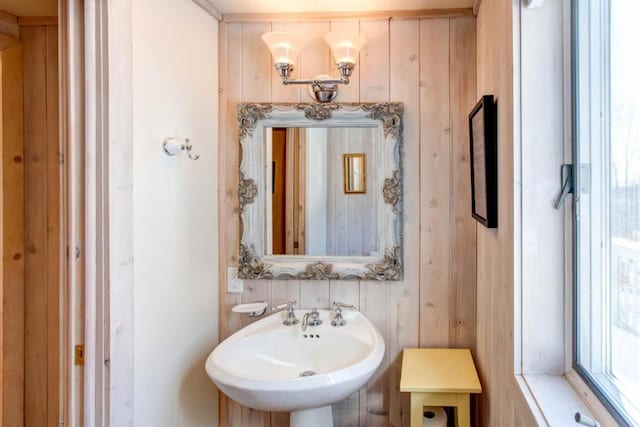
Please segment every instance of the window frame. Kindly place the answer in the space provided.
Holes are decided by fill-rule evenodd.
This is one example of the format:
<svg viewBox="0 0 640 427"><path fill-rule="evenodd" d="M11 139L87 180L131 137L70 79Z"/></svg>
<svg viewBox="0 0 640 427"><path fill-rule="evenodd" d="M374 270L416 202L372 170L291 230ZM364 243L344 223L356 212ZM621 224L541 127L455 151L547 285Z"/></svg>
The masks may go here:
<svg viewBox="0 0 640 427"><path fill-rule="evenodd" d="M574 192L572 203L570 242L572 267L571 300L571 367L613 418L617 422L622 426L632 427L635 420L630 419L628 414L614 400L610 399L604 387L594 379L594 375L581 364L578 359L580 342L579 318L580 306L580 285L581 281L580 268L581 239L580 234L579 203L581 162L580 153L580 99L578 79L580 65L579 46L578 40L580 33L579 20L579 3L585 4L584 0L571 0L570 22L571 46L571 151L573 172L572 181ZM605 95L610 95L610 76L608 69L605 75L606 83L600 87L606 87ZM606 111L605 126L609 127L610 117L610 106L605 97ZM606 65L610 66L610 53L607 49L603 57ZM606 26L600 29L605 31L611 26L608 15ZM601 0L606 2L606 13L609 13L609 0ZM602 211L607 212L610 208L606 205ZM607 150L611 140L606 140ZM611 161L610 156L606 156L605 161ZM606 235L605 239L610 240L610 235Z"/></svg>

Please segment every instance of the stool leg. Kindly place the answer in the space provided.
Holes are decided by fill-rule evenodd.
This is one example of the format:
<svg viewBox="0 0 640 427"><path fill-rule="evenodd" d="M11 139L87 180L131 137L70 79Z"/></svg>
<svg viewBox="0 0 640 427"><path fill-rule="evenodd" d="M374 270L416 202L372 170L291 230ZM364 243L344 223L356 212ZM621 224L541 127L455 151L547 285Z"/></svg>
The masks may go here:
<svg viewBox="0 0 640 427"><path fill-rule="evenodd" d="M456 423L457 427L470 427L470 399L468 394L459 394L457 398L458 404L456 408Z"/></svg>
<svg viewBox="0 0 640 427"><path fill-rule="evenodd" d="M420 393L411 393L411 427L422 427L423 409L423 401L422 397Z"/></svg>

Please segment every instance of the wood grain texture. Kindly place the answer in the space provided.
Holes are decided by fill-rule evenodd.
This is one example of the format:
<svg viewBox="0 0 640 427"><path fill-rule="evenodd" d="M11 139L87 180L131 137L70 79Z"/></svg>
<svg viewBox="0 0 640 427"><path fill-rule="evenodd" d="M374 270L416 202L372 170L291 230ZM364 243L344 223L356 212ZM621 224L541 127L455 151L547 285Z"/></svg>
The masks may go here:
<svg viewBox="0 0 640 427"><path fill-rule="evenodd" d="M421 201L420 222L421 226L420 249L421 260L420 269L420 347L447 347L449 343L449 309L451 290L449 285L450 249L450 200L451 135L449 89L450 84L449 61L449 19L420 21L420 59L421 63L420 90L421 128L420 132L421 144L420 156L421 160L420 189Z"/></svg>
<svg viewBox="0 0 640 427"><path fill-rule="evenodd" d="M386 426L389 422L389 375L388 370L390 358L389 353L389 327L388 316L390 311L389 300L389 287L397 284L361 281L360 310L380 332L385 343L385 353L379 368L360 393L360 426ZM385 101L389 100L390 80L389 71L390 67L389 34L389 20L372 20L360 22L360 32L367 39L367 43L360 53L360 102Z"/></svg>
<svg viewBox="0 0 640 427"><path fill-rule="evenodd" d="M59 101L58 78L58 26L46 26L45 31L46 94L46 145L47 149L46 160L47 188L46 201L47 275L47 388L47 425L55 425L59 423L60 345L60 295L62 251L61 234L61 202L62 198L61 185L62 166L59 139Z"/></svg>
<svg viewBox="0 0 640 427"><path fill-rule="evenodd" d="M404 225L404 259L405 269L403 282L389 284L389 312L388 316L389 328L389 425L394 426L409 425L409 396L399 393L399 386L402 362L402 350L407 347L417 347L419 343L420 309L420 266L421 262L420 249L420 191L405 192L404 203L405 220ZM420 45L420 20L399 20L390 22L390 100L402 99L405 107L404 124L404 152L413 154L405 156L403 162L405 174L404 182L405 188L419 189L422 170L420 153L422 148L420 123L421 119L420 90Z"/></svg>
<svg viewBox="0 0 640 427"><path fill-rule="evenodd" d="M236 98L229 107L231 112L229 123L236 125L236 120L235 108L238 101L258 100L268 102L271 98L271 85L270 74L272 66L270 53L260 38L263 33L271 30L271 23L242 23L241 28L241 46L236 46L242 54L241 68L238 74L229 73L232 75L241 75L240 86L240 98ZM270 425L270 414L241 406L232 400L228 400L229 408L229 426L237 426ZM270 292L268 281L245 281L245 292L242 296L241 302L252 302L257 300L268 301L268 296ZM230 173L234 175L233 186L229 187L237 200L237 183L238 169L233 165L238 165L238 160L228 163ZM234 137L231 147L237 147L237 128L235 127L231 130ZM235 234L232 246L233 250L236 254L238 250L238 234ZM245 315L241 317L232 313L243 325L249 321ZM230 48L228 60L232 62L237 58L230 54L239 52ZM234 201L233 208L237 207L237 201ZM240 230L236 227L236 233Z"/></svg>
<svg viewBox="0 0 640 427"><path fill-rule="evenodd" d="M60 328L61 241L61 169L59 139L58 62L58 38L56 26L31 26L21 28L21 37L24 47L24 121L25 189L25 423L35 425L57 425L59 418L60 354L59 350Z"/></svg>
<svg viewBox="0 0 640 427"><path fill-rule="evenodd" d="M24 419L24 281L24 157L23 130L23 50L21 44L16 44L0 52L0 154L1 158L0 175L2 182L0 189L0 235L2 242L0 250L0 424L4 426L21 425Z"/></svg>
<svg viewBox="0 0 640 427"><path fill-rule="evenodd" d="M24 44L24 71L25 75L24 100L25 186L25 340L25 424L30 425L47 425L47 402L48 388L46 384L48 351L47 346L47 289L48 285L47 268L47 164L47 134L45 118L47 114L46 92L46 32L44 27L26 27L21 30L21 38Z"/></svg>
<svg viewBox="0 0 640 427"><path fill-rule="evenodd" d="M450 260L456 260L450 263L449 271L451 295L450 300L450 346L473 349L475 345L476 290L475 282L476 272L476 221L468 214L471 210L471 199L469 153L468 113L475 104L476 81L475 22L473 18L450 20L450 70L451 82L450 86L451 156L450 177L451 183L450 206Z"/></svg>
<svg viewBox="0 0 640 427"><path fill-rule="evenodd" d="M469 100L475 99L475 56L473 18L437 18L389 20L354 16L329 21L320 19L228 23L221 25L221 51L225 56L220 65L221 91L220 221L221 251L221 284L226 282L226 266L237 265L237 138L235 105L240 101L307 101L306 87L295 90L283 86L274 75L266 46L257 44L261 31L290 30L311 34L317 46L304 48L297 69L302 77L312 77L320 73L336 74L331 56L319 36L328 31L349 30L363 33L368 41L349 85L340 88L339 100L344 102L387 101L404 102L405 234L405 280L400 282L245 281L245 295L228 294L221 285L220 316L220 334L223 338L239 329L247 320L229 312L240 301L263 299L273 305L296 299L300 308L328 308L334 300L354 304L372 320L385 339L386 353L381 367L366 387L333 407L335 426L407 426L410 402L399 393L401 350L407 347L452 345L474 339L467 332L475 330L475 264L468 259L472 249L465 248L461 257L453 249L467 241L475 242L475 232L466 221L463 198L468 190L468 161L461 152L467 145L465 114ZM250 426L288 426L288 415L281 413L266 415L242 407L221 396L221 425ZM463 328L456 329L457 319L464 319Z"/></svg>
<svg viewBox="0 0 640 427"><path fill-rule="evenodd" d="M219 24L219 136L220 140L225 142L218 145L219 170L218 175L218 180L220 188L218 209L219 223L219 271L221 284L227 284L227 267L237 265L238 252L235 246L237 242L239 231L239 226L237 212L237 190L238 177L234 170L238 163L238 150L228 148L238 144L234 105L241 100L241 79L228 77L237 76L241 69L242 29L241 24ZM220 340L223 340L240 327L238 318L232 315L231 308L240 302L240 296L236 294L226 294L226 286L219 286L219 324ZM219 417L221 426L229 426L230 412L230 401L223 393L219 393ZM229 54L236 62L229 63Z"/></svg>
<svg viewBox="0 0 640 427"><path fill-rule="evenodd" d="M13 37L18 40L19 34L18 17L1 10L0 11L0 33Z"/></svg>
<svg viewBox="0 0 640 427"><path fill-rule="evenodd" d="M14 45L19 43L19 39L10 35L0 32L0 50L5 50Z"/></svg>
<svg viewBox="0 0 640 427"><path fill-rule="evenodd" d="M514 192L516 185L514 171L514 145L520 142L514 140L514 90L513 77L515 61L514 56L514 30L514 3L495 0L483 0L479 8L476 24L477 58L477 98L485 94L492 94L497 98L498 124L498 160L499 226L496 230L477 226L477 315L475 360L484 392L479 398L480 425L515 425L532 426L537 424L516 382L514 374Z"/></svg>

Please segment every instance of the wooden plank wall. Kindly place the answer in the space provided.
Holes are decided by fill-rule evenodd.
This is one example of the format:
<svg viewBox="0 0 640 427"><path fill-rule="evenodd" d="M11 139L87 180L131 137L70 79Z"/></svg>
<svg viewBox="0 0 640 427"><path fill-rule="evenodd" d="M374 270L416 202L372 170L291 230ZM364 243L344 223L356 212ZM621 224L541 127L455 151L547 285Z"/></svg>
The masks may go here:
<svg viewBox="0 0 640 427"><path fill-rule="evenodd" d="M334 300L355 304L380 330L386 341L386 353L380 368L365 388L334 407L335 425L340 426L407 426L408 409L406 396L400 396L399 385L402 349L408 347L475 347L476 273L476 226L470 215L468 144L466 114L474 105L476 93L475 17L440 17L432 19L349 19L307 22L237 22L220 24L220 187L219 200L220 250L220 339L225 338L250 321L231 312L231 307L239 303L262 300L277 304L294 298L302 308L316 307L325 308ZM245 281L243 295L226 293L226 267L238 265L237 169L238 161L236 118L236 105L240 102L284 102L309 101L304 88L282 85L272 66L269 52L260 39L262 33L270 31L289 31L314 35L301 54L293 77L311 77L321 73L335 74L329 49L321 36L331 30L360 31L367 39L350 85L340 88L339 102L402 101L405 105L404 147L405 191L405 280L399 283L306 281ZM220 416L222 426L288 426L288 414L268 414L242 407L221 394Z"/></svg>
<svg viewBox="0 0 640 427"><path fill-rule="evenodd" d="M20 426L24 417L24 177L23 132L23 65L23 50L17 39L13 39L13 45L0 52L0 177L2 181L0 188L0 266L0 426Z"/></svg>
<svg viewBox="0 0 640 427"><path fill-rule="evenodd" d="M514 36L519 44L516 14L513 9L515 2L506 2L499 0L483 0L479 7L477 21L477 85L478 97L484 94L492 94L496 97L498 114L498 188L499 196L498 229L477 228L477 296L477 340L476 363L483 386L483 393L478 400L481 425L492 426L531 426L538 425L515 379L514 354L514 290L516 282L514 263L515 242L521 240L513 233L521 233L514 225L514 205L521 202L513 197L520 183L516 181L514 170L520 161L519 144L519 131L513 120L520 120L514 113L516 102L520 102L519 94L514 92L514 75L519 76L520 59L514 56Z"/></svg>
<svg viewBox="0 0 640 427"><path fill-rule="evenodd" d="M56 25L33 25L20 27L20 35L24 48L24 143L25 165L25 396L25 426L59 425L59 338L59 304L61 252L60 233L61 229L60 202L61 154L59 146L58 105L58 41Z"/></svg>

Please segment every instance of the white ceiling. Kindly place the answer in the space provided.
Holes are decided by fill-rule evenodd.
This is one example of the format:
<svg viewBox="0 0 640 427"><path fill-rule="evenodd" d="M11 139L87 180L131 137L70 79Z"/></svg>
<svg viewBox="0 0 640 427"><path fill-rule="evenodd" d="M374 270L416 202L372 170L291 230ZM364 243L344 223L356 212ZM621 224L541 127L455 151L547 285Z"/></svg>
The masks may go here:
<svg viewBox="0 0 640 427"><path fill-rule="evenodd" d="M285 13L308 12L360 12L390 10L409 10L432 9L463 8L472 8L476 0L324 0L320 1L316 0L209 0L222 14L239 13Z"/></svg>
<svg viewBox="0 0 640 427"><path fill-rule="evenodd" d="M0 10L4 11L16 16L57 16L57 0L0 0Z"/></svg>

